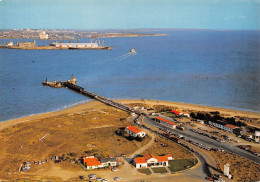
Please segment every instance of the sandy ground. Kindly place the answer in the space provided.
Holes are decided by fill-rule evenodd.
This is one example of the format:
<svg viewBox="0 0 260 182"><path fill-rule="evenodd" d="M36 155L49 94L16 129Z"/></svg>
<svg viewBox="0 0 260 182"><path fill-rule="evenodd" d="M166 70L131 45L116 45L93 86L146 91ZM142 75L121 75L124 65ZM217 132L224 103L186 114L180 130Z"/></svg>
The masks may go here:
<svg viewBox="0 0 260 182"><path fill-rule="evenodd" d="M71 171L63 169L57 166L52 165L50 168L46 169L46 168L38 171L38 173L40 173L46 176L52 176L61 178L64 181L69 181L73 179L77 179L79 177L78 176L82 175L86 177L90 174L95 174L98 176L96 177L100 177L113 181L114 176L115 177L121 177L122 181L129 182L142 181L142 180L146 181L159 182L167 182L178 181L182 182L191 181L197 182L195 181L204 181L203 178L197 176L201 176L197 170L195 174L193 170L192 170L185 172L181 175L182 174L176 174L172 175L166 174L155 174L147 176L138 172L134 167L134 166L128 163L134 156L143 152L149 148L154 144L154 140L155 136L154 135L150 133L151 137L152 135L152 140L148 143L137 150L133 153L127 156L126 158L125 165L121 166L118 172L113 172L108 170L104 170L78 171ZM197 167L196 165L195 170Z"/></svg>
<svg viewBox="0 0 260 182"><path fill-rule="evenodd" d="M125 104L138 103L142 103L153 106L154 105L164 105L177 107L180 109L184 110L207 111L205 112L214 111L218 111L222 114L233 116L239 116L243 117L256 118L260 119L260 113L254 112L242 111L222 108L206 106L192 104L162 101L144 100L146 101L134 100L119 100L118 102ZM125 178L129 176L128 181L133 181L145 179L145 180L158 181L204 181L197 175L191 176L192 172L186 172L181 175L155 175L145 176L136 172L135 168L132 166L124 167L123 165L122 173L103 171L98 171L102 177L106 177L110 179L118 175L122 175L121 177ZM19 123L28 123L32 122L32 123L36 120L42 119L55 116L75 114L79 114L82 112L97 110L104 108L105 105L97 101L92 101L80 105L74 106L70 108L59 111L46 113L15 119L0 123L0 130ZM49 168L43 169L42 173L48 174L51 176L55 174L59 176L59 174L63 176L66 174L66 177L62 178L65 180L81 175L86 175L95 172L93 171L88 172L86 171L77 171L63 169L58 166L54 165ZM145 148L146 149L152 144L148 144ZM124 171L130 172L129 174L125 174ZM131 175L137 178L130 178Z"/></svg>
<svg viewBox="0 0 260 182"><path fill-rule="evenodd" d="M0 123L0 130L1 130L9 126L14 125L19 123L28 122L38 119L48 118L49 117L61 115L66 114L70 114L79 113L83 111L84 110L91 110L100 108L105 105L97 101L92 101L90 102L89 102L71 107L60 111L50 112L40 114L29 116L27 116L3 122Z"/></svg>
<svg viewBox="0 0 260 182"><path fill-rule="evenodd" d="M118 100L118 102L125 104L138 103L142 103L147 104L152 106L155 105L164 105L177 107L183 110L187 110L206 111L206 112L213 111L218 111L222 114L224 114L232 116L239 116L243 117L256 118L260 119L260 113L256 112L244 111L230 109L215 107L200 105L191 104L185 103L173 102L165 101L145 100L146 101L134 100ZM86 103L71 107L60 111L52 112L45 113L31 116L27 116L20 118L7 121L3 122L0 123L0 130L1 130L6 127L19 123L32 121L32 120L44 118L52 116L57 116L63 114L70 114L80 112L83 110L92 109L97 109L105 105L97 101L92 101Z"/></svg>
<svg viewBox="0 0 260 182"><path fill-rule="evenodd" d="M142 100L120 100L118 101L125 104L136 103L142 103L150 105L162 105L178 107L179 109L186 110L192 110L209 112L210 111L218 111L222 114L226 114L232 116L239 116L243 117L256 118L260 119L260 113L257 112L245 111L231 109L216 107L208 106L185 103L175 102L166 101L148 100L140 101Z"/></svg>

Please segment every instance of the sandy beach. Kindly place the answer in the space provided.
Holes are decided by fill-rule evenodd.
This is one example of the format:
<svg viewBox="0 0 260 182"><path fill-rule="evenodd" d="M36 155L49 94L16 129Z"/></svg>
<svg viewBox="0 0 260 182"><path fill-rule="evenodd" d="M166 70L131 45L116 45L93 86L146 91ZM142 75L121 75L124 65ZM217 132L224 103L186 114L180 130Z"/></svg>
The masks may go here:
<svg viewBox="0 0 260 182"><path fill-rule="evenodd" d="M242 117L253 118L260 120L260 113L257 112L245 111L231 109L216 107L200 105L185 103L175 102L169 101L147 100L142 101L140 100L116 100L124 104L141 103L146 104L150 106L157 105L163 105L177 107L183 111L187 110L202 111L208 112L213 111L219 111L220 113L230 117L238 116ZM105 105L97 101L91 101L86 103L85 103L68 108L65 109L60 111L50 112L40 114L29 116L27 116L2 122L0 124L0 130L1 130L9 126L14 125L19 123L28 122L38 119L48 118L48 117L61 115L65 114L69 114L81 112L81 111L90 109L97 109L104 106ZM256 126L260 126L259 122Z"/></svg>
<svg viewBox="0 0 260 182"><path fill-rule="evenodd" d="M123 154L130 154L138 149L151 140L151 137L141 143L134 141L130 142L126 139L119 136L115 135L115 131L120 128L129 125L127 119L129 115L122 111L111 107L97 101L91 101L59 111L51 112L24 117L3 122L0 123L0 145L5 146L0 149L0 166L2 166L2 172L0 172L0 178L18 179L18 174L17 170L22 161L30 161L30 162L43 160L57 155L62 156L66 153L67 157L71 152L76 152L78 157L91 153L97 153L104 157L112 155L117 157ZM190 104L164 101L144 100L119 100L117 101L127 105L145 105L149 107L156 105L170 106L185 111L203 111L207 112L214 111L219 111L222 115L226 115L227 117L236 116L251 118L256 118L259 122L260 113L249 112ZM44 165L33 165L31 172L26 175L32 179L49 179L53 181L57 181L71 179L82 173L80 165L73 165L67 162L57 165L50 163ZM191 158L190 153L186 150L184 150L174 143L168 143L170 147L168 153L172 153L176 159ZM153 149L153 153L158 155L167 150L164 148L157 147L158 151ZM64 175L64 170L75 171L69 175ZM106 172L101 174L106 177ZM60 174L54 171L62 171Z"/></svg>

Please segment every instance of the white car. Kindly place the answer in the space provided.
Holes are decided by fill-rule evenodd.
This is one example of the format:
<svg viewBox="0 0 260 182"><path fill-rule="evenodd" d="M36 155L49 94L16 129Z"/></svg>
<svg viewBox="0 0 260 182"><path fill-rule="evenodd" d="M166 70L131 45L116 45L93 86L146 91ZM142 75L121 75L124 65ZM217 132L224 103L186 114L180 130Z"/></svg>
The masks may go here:
<svg viewBox="0 0 260 182"><path fill-rule="evenodd" d="M96 181L100 181L104 180L100 177L96 178Z"/></svg>
<svg viewBox="0 0 260 182"><path fill-rule="evenodd" d="M115 177L114 180L117 181L122 179L123 178L117 177Z"/></svg>
<svg viewBox="0 0 260 182"><path fill-rule="evenodd" d="M112 168L113 173L114 171L118 171L120 170L116 168Z"/></svg>
<svg viewBox="0 0 260 182"><path fill-rule="evenodd" d="M108 182L110 180L106 179L102 179L102 182Z"/></svg>

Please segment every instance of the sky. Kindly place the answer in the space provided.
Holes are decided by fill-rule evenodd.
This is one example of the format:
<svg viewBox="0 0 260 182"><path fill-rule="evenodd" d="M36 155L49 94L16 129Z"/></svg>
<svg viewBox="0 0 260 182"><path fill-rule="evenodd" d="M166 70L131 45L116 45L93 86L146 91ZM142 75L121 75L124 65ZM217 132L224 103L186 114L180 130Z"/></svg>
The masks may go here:
<svg viewBox="0 0 260 182"><path fill-rule="evenodd" d="M33 29L122 29L157 28L196 29L216 29L221 30L225 29L232 30L260 30L260 0L0 0L0 29L28 28Z"/></svg>

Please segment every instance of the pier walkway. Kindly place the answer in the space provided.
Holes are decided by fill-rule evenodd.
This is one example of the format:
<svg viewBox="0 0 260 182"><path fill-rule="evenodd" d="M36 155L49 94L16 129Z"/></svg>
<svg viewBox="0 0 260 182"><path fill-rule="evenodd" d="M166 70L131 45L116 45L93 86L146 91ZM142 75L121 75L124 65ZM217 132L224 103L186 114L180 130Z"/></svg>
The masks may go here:
<svg viewBox="0 0 260 182"><path fill-rule="evenodd" d="M134 110L130 107L125 105L112 100L98 95L88 91L84 89L84 88L77 85L73 84L69 82L62 82L63 86L68 88L74 91L89 97L93 99L97 100L101 102L114 107L122 110L128 112L133 112L137 114L141 114L139 112Z"/></svg>

